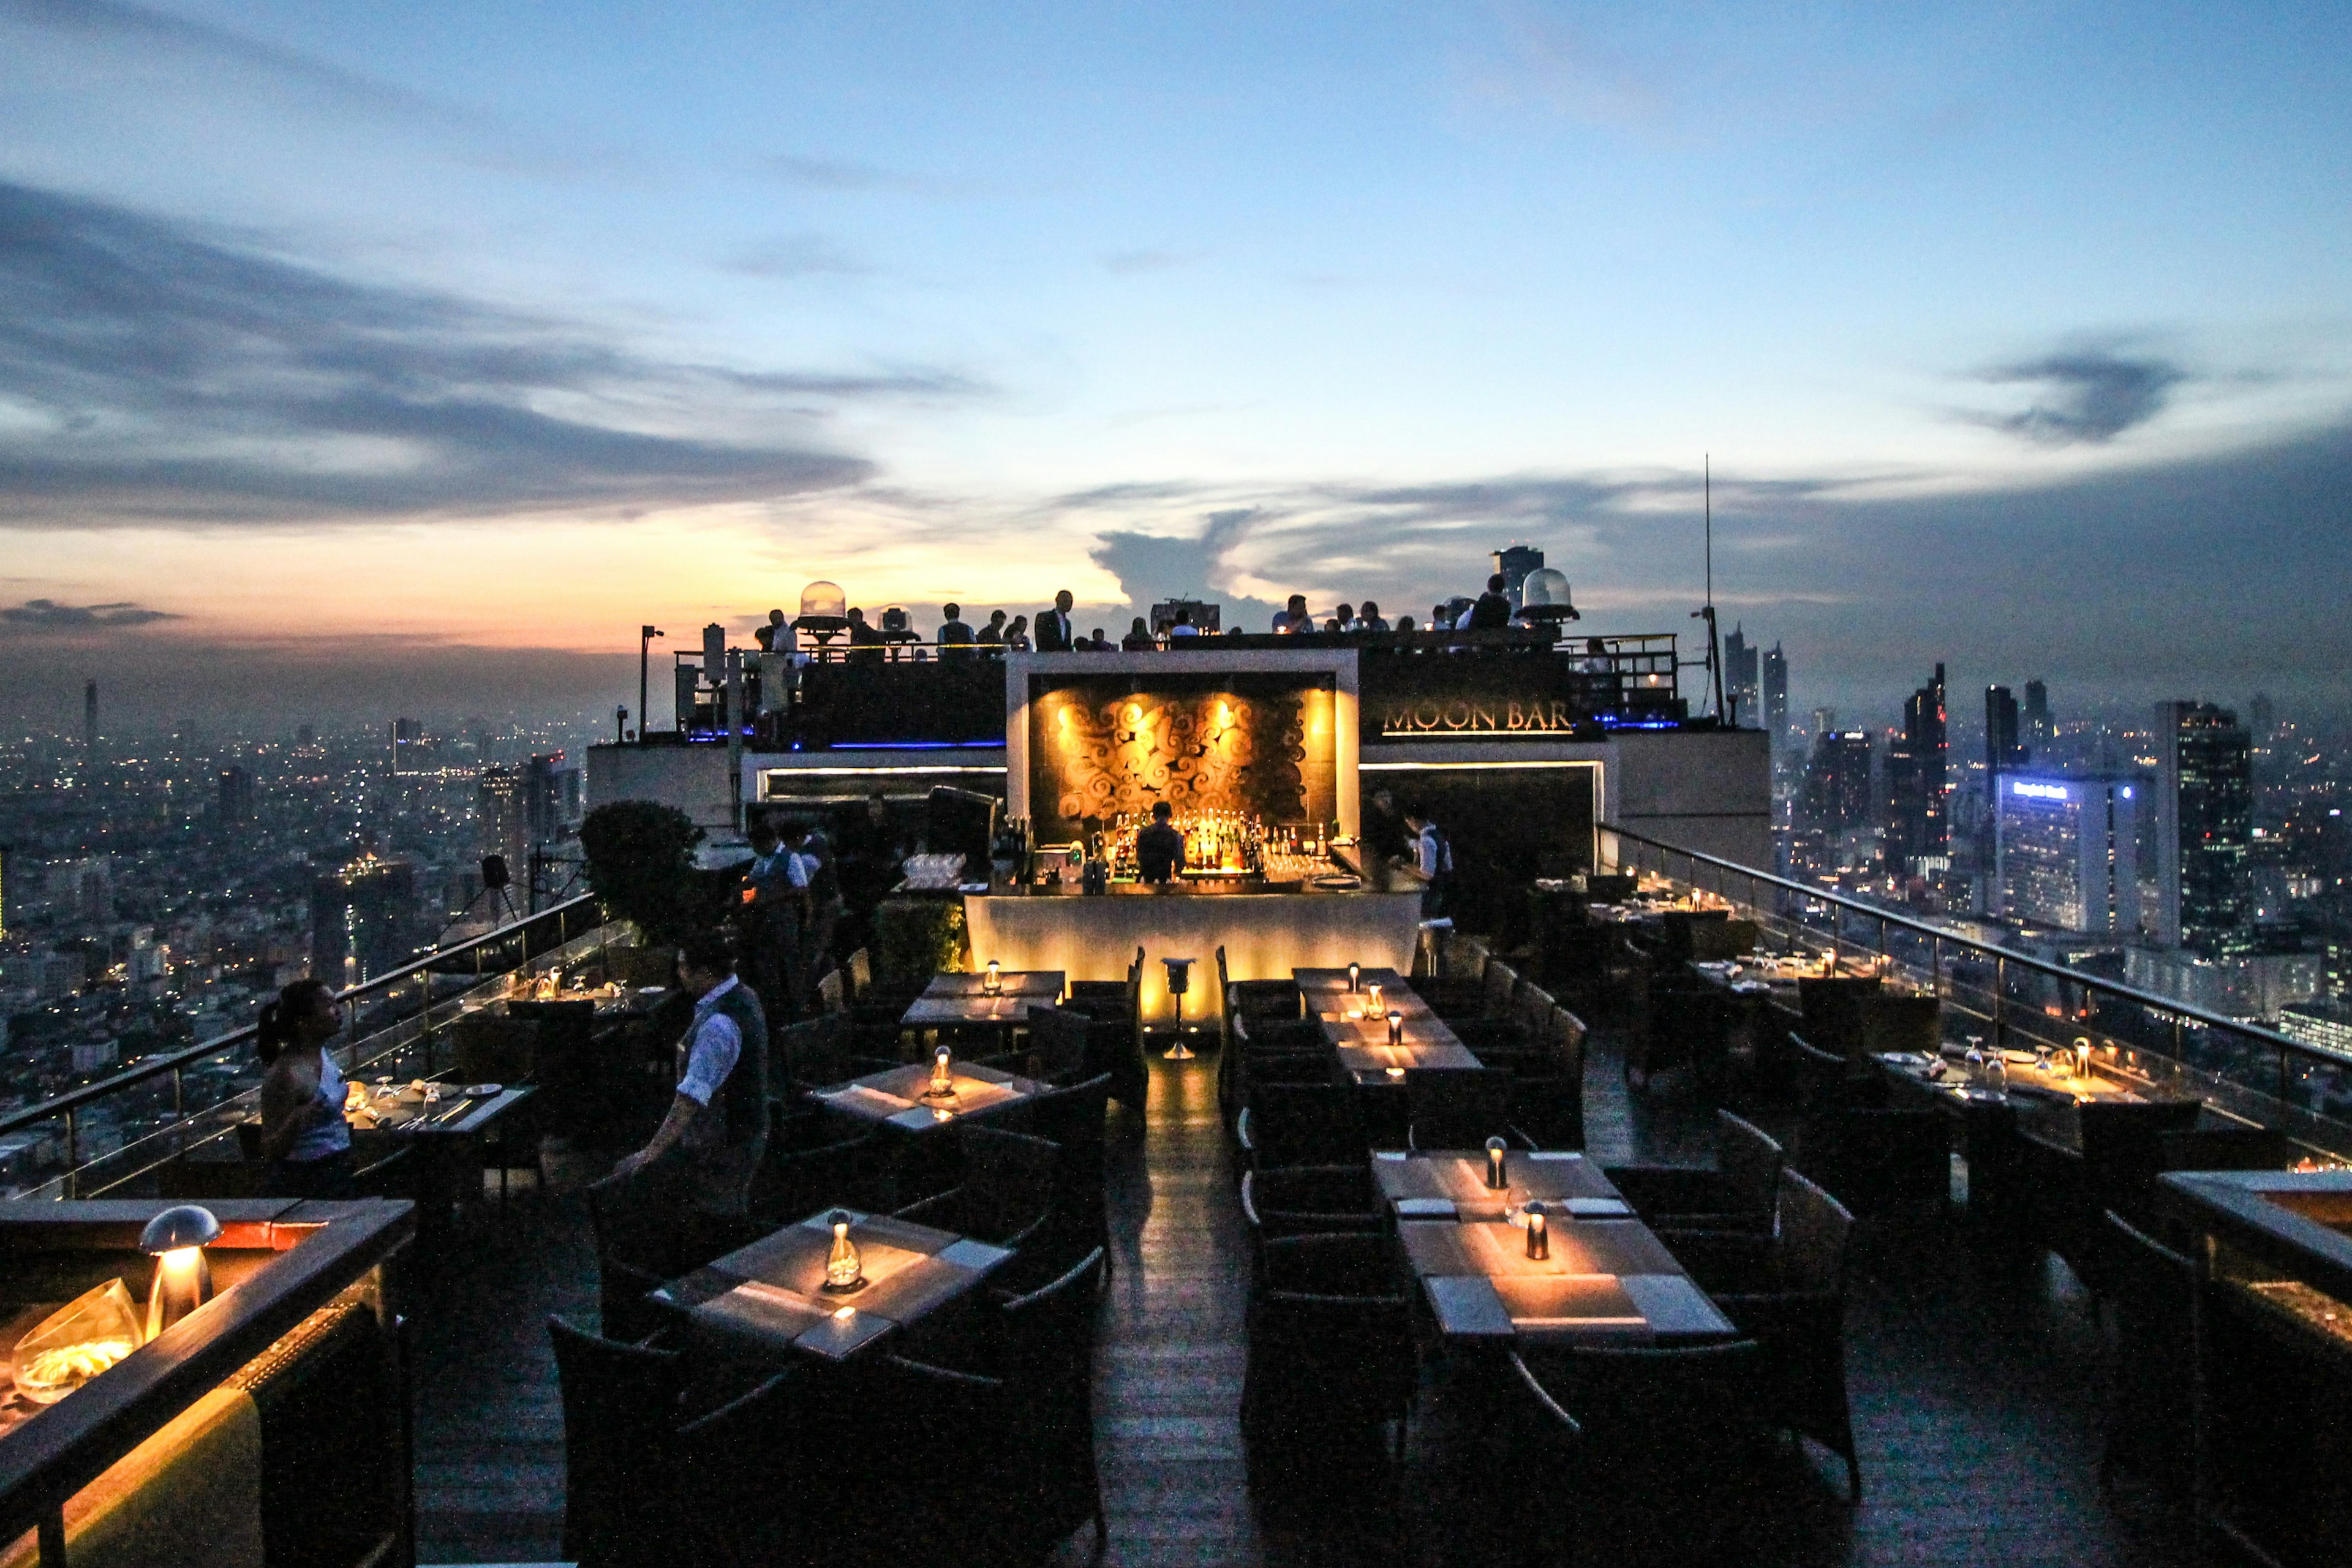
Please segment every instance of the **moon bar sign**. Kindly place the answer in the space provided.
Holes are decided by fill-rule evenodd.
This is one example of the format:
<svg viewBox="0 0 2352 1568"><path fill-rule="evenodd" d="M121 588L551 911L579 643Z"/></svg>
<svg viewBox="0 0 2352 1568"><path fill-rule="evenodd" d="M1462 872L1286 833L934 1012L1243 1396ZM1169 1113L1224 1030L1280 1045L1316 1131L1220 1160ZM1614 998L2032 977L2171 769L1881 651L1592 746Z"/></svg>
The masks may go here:
<svg viewBox="0 0 2352 1568"><path fill-rule="evenodd" d="M1593 638L1581 645L1435 649L1412 657L1365 658L1360 689L1366 740L1601 738L1612 724L1678 721L1685 711L1676 692L1674 643L1670 636Z"/></svg>
<svg viewBox="0 0 2352 1568"><path fill-rule="evenodd" d="M1424 734L1475 735L1560 734L1593 725L1594 717L1567 698L1538 698L1527 700L1459 698L1397 700L1382 708L1379 732L1383 736L1407 737Z"/></svg>

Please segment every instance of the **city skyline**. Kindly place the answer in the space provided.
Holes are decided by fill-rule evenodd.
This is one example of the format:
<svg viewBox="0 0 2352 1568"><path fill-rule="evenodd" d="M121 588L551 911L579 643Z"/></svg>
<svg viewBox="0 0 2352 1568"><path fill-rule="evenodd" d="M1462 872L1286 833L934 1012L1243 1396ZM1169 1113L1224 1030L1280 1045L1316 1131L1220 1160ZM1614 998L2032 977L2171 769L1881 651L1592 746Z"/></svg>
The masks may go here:
<svg viewBox="0 0 2352 1568"><path fill-rule="evenodd" d="M2344 316L2347 18L2322 8L1799 21L1775 12L1626 17L1575 7L959 17L918 7L845 18L486 17L457 9L1 4L0 289L0 679L36 723L92 675L152 712L391 711L403 693L493 689L537 705L621 700L636 626L744 627L823 575L863 603L1037 605L1067 585L1091 617L1190 590L1255 612L1289 592L1416 606L1474 585L1486 551L1521 541L1545 550L1596 626L1681 630L1701 595L1700 459L1713 462L1717 605L1789 652L1800 708L1902 689L1943 658L1958 689L2032 675L2119 701L2330 695L2352 655L2326 584L2352 567L2340 499L2352 488L2352 321Z"/></svg>

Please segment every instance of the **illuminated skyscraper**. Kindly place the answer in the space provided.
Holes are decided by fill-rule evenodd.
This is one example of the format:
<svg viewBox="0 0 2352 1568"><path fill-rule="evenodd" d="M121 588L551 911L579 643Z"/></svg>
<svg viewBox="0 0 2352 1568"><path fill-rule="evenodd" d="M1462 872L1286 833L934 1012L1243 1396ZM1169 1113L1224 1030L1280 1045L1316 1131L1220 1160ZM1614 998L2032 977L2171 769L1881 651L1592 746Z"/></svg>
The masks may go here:
<svg viewBox="0 0 2352 1568"><path fill-rule="evenodd" d="M2210 957L2252 950L2247 858L2252 833L2252 741L2231 711L2206 703L2170 700L2156 705L2155 727L2159 769L2157 803L2158 939L2167 946L2181 947Z"/></svg>
<svg viewBox="0 0 2352 1568"><path fill-rule="evenodd" d="M1747 640L1742 626L1737 626L1724 637L1721 654L1724 693L1734 715L1753 726L1761 722L1759 651Z"/></svg>
<svg viewBox="0 0 2352 1568"><path fill-rule="evenodd" d="M1989 790L1996 776L2015 772L2028 761L2028 750L2020 743L2020 715L2018 704L2009 687L1995 685L1988 687L1986 694L1986 764Z"/></svg>
<svg viewBox="0 0 2352 1568"><path fill-rule="evenodd" d="M2045 756L2055 738L2054 724L2049 706L2047 686L2041 679L2028 680L2025 687L2021 720L2021 739L2030 754Z"/></svg>
<svg viewBox="0 0 2352 1568"><path fill-rule="evenodd" d="M1788 667L1780 644L1777 643L1762 655L1761 676L1763 721L1776 749L1784 743L1787 737L1789 712Z"/></svg>
<svg viewBox="0 0 2352 1568"><path fill-rule="evenodd" d="M250 823L254 814L255 783L253 774L245 768L233 765L219 771L217 784L218 823L225 828Z"/></svg>
<svg viewBox="0 0 2352 1568"><path fill-rule="evenodd" d="M502 765L483 769L477 786L475 817L480 855L501 857L516 889L526 888L532 842L531 802L529 778L522 770Z"/></svg>
<svg viewBox="0 0 2352 1568"><path fill-rule="evenodd" d="M1868 731L1829 731L1818 736L1806 773L1803 801L1807 826L1832 834L1867 826L1872 819L1872 736Z"/></svg>
<svg viewBox="0 0 2352 1568"><path fill-rule="evenodd" d="M2137 929L2137 815L2140 789L2131 777L2069 778L2045 774L2005 773L1993 781L1995 872L2000 913L2009 919L2042 926L2090 933L2127 934Z"/></svg>
<svg viewBox="0 0 2352 1568"><path fill-rule="evenodd" d="M1912 862L1948 855L1948 738L1944 666L1938 663L1930 683L1916 689L1906 704L1904 727L1891 741L1887 760L1889 824L1885 853L1888 868L1899 873L1909 869Z"/></svg>
<svg viewBox="0 0 2352 1568"><path fill-rule="evenodd" d="M385 859L368 852L340 869L314 879L311 896L311 974L340 989L380 975L409 961L419 935L415 864L404 859Z"/></svg>

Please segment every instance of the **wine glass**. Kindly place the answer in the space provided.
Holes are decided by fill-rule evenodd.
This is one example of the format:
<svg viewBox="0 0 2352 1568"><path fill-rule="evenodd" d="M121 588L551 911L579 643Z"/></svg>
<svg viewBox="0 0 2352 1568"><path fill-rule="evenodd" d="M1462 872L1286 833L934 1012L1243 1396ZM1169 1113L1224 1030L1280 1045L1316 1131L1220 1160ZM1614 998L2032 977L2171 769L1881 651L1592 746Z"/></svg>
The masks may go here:
<svg viewBox="0 0 2352 1568"><path fill-rule="evenodd" d="M1986 1064L1986 1054L1984 1050L1984 1037L1980 1035L1968 1035L1964 1060L1972 1078L1979 1078L1984 1074Z"/></svg>

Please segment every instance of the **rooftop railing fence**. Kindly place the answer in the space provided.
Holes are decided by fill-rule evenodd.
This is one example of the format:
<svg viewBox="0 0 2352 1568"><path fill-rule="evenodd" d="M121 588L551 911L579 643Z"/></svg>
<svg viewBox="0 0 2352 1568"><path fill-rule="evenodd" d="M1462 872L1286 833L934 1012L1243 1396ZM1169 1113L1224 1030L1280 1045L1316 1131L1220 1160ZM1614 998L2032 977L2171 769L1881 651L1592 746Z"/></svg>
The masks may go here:
<svg viewBox="0 0 2352 1568"><path fill-rule="evenodd" d="M149 1058L119 1072L0 1118L0 1193L18 1198L89 1198L121 1194L166 1162L236 1133L237 1125L255 1115L263 1068L254 1050L255 1027L247 1026L190 1047ZM347 1035L334 1053L349 1078L430 1078L449 1062L446 1034L452 1021L509 988L515 975L535 976L591 961L629 928L605 922L596 899L585 894L478 936L436 950L338 994L350 1014Z"/></svg>
<svg viewBox="0 0 2352 1568"><path fill-rule="evenodd" d="M2102 1071L2128 1080L2179 1086L2231 1116L2279 1131L2328 1156L2352 1159L2352 1060L2243 1020L2230 1018L2034 956L1993 946L1936 924L1605 824L1600 828L1601 870L1654 876L1678 888L1713 893L1758 923L1768 946L1818 958L1874 957L1890 982L1940 996L1945 1039L1958 1047L1976 1036L1988 1045L2022 1050L2063 1049L2087 1038Z"/></svg>

